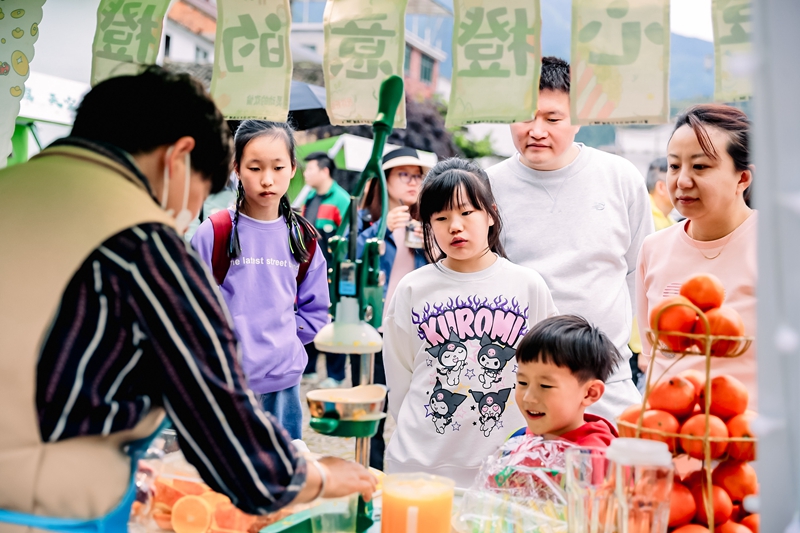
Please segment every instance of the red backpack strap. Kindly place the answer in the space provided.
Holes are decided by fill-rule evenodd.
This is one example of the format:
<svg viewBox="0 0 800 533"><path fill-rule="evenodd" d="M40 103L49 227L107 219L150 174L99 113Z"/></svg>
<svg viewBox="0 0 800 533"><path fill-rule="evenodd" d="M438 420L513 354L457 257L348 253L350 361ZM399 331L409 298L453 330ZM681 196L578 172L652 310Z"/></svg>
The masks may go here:
<svg viewBox="0 0 800 533"><path fill-rule="evenodd" d="M211 221L214 233L213 249L211 258L213 275L218 285L222 285L230 266L230 258L228 252L228 245L232 230L232 221L227 208L213 213L209 218Z"/></svg>
<svg viewBox="0 0 800 533"><path fill-rule="evenodd" d="M309 251L310 253L309 260L304 262L300 263L298 273L296 279L296 283L298 287L305 279L311 263L317 248L317 239L315 238L310 241L309 247Z"/></svg>

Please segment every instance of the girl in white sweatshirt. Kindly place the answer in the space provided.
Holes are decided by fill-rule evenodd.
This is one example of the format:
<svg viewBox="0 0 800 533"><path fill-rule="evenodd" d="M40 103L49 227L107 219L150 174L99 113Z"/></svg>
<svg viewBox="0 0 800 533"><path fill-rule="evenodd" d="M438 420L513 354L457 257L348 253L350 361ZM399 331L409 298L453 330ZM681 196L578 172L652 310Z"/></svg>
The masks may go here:
<svg viewBox="0 0 800 533"><path fill-rule="evenodd" d="M437 164L426 177L419 198L419 209L424 231L426 252L437 261L412 272L402 279L390 303L384 323L384 354L390 409L398 424L387 449L386 472L424 472L451 477L458 487L470 487L483 458L495 451L515 429L526 424L514 402L515 346L533 324L557 313L551 295L541 276L533 270L508 262L499 239L502 226L486 173L476 165L460 159L450 159Z"/></svg>

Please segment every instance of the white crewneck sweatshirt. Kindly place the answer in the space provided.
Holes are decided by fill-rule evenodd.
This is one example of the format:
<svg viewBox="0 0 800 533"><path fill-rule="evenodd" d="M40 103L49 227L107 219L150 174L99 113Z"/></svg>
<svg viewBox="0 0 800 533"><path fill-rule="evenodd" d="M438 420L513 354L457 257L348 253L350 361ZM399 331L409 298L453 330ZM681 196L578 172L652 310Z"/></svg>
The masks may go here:
<svg viewBox="0 0 800 533"><path fill-rule="evenodd" d="M624 361L607 381L609 385L603 398L587 410L613 421L627 405L640 401L630 380L631 374L628 361L632 353L627 346L631 332L635 276L638 255L644 239L654 231L650 203L644 179L632 163L623 158L576 143L580 151L576 159L564 168L552 171L536 171L522 164L517 154L487 170L504 226L504 247L511 261L534 269L542 275L561 314L582 315L606 334L624 357ZM627 380L618 390L612 385Z"/></svg>
<svg viewBox="0 0 800 533"><path fill-rule="evenodd" d="M452 478L458 487L468 488L476 476L482 460L498 449L511 433L527 424L514 400L516 373L515 346L531 326L557 312L549 291L542 277L535 271L499 258L489 268L473 273L458 273L438 263L425 266L410 273L401 280L390 303L384 323L384 358L389 396L389 408L398 425L386 450L386 469L387 473L420 471Z"/></svg>

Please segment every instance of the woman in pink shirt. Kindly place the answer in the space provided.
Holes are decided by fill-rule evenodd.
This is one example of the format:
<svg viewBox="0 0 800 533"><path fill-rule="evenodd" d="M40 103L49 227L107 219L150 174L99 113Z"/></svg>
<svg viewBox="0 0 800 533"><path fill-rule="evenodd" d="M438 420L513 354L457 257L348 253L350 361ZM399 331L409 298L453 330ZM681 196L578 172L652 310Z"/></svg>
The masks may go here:
<svg viewBox="0 0 800 533"><path fill-rule="evenodd" d="M757 255L756 251L757 215L744 201L753 178L748 146L750 123L744 112L728 105L706 104L692 107L680 116L668 145L668 160L667 185L671 200L686 221L646 237L639 255L636 282L637 311L639 324L649 324L649 311L665 297L677 295L681 284L696 274L709 273L719 277L725 288L725 304L739 312L745 324L745 335L756 335L756 303ZM750 409L756 409L757 392L755 346L738 358L715 358L712 364L712 375L729 374L743 382L750 392ZM689 368L705 371L704 359L700 357L687 357L671 368L669 376ZM639 360L640 367L645 371L650 361L651 345L642 334L643 353ZM655 363L655 377L659 376L672 361L659 356Z"/></svg>

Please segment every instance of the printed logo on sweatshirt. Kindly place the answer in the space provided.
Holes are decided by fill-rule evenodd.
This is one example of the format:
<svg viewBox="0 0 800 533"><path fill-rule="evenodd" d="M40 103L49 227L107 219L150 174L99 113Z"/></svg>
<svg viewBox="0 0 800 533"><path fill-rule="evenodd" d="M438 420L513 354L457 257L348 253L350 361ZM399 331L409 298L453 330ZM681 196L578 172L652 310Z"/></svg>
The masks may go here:
<svg viewBox="0 0 800 533"><path fill-rule="evenodd" d="M429 345L427 365L431 370L430 382L433 386L427 404L423 406L426 418L431 417L437 434L444 434L447 427L460 432L465 422L488 438L494 429L503 427L502 417L514 386L515 363L512 371L509 364L514 358L515 346L527 331L528 308L522 308L515 299L509 300L501 296L491 300L471 295L464 301L460 297L443 304L427 304L419 311L412 309L412 321L417 327L418 336ZM462 405L468 398L472 398L467 407Z"/></svg>
<svg viewBox="0 0 800 533"><path fill-rule="evenodd" d="M288 260L280 260L272 258L256 257L238 257L240 258L231 259L231 265L259 265L274 266L290 268L296 265Z"/></svg>

